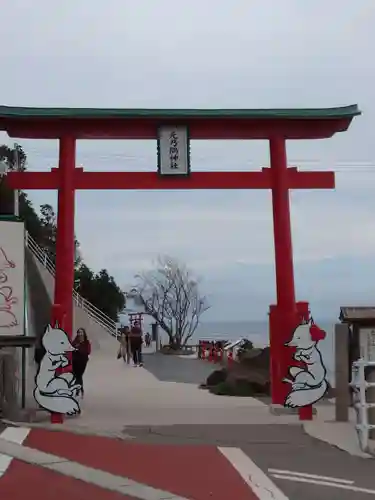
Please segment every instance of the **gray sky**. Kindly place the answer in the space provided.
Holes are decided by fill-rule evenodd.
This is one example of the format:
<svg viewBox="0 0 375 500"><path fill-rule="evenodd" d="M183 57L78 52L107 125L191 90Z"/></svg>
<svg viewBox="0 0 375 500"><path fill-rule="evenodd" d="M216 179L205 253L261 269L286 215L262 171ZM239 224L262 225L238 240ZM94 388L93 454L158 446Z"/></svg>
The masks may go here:
<svg viewBox="0 0 375 500"><path fill-rule="evenodd" d="M316 316L335 317L340 303L375 303L375 159L373 133L375 121L375 74L373 49L375 45L375 2L371 0L282 0L189 0L132 1L128 0L87 0L56 2L44 0L2 0L1 12L3 21L0 36L2 80L0 104L26 106L112 107L240 107L327 107L358 103L364 114L355 119L349 131L326 141L301 141L288 143L289 164L305 169L335 169L337 173L337 191L297 191L292 193L293 237L298 298L310 300ZM262 319L275 296L272 229L271 197L268 191L210 192L103 192L77 193L76 230L86 262L95 269L107 267L121 285L131 283L134 274L148 267L158 253L168 253L185 261L203 280L202 288L209 296L212 307L206 319ZM155 142L98 141L78 143L77 164L83 164L87 170L154 170L156 166ZM204 141L192 144L192 170L255 170L269 163L267 142L221 142ZM20 141L28 155L31 170L45 170L57 164L57 144L53 141ZM34 192L29 194L35 203L56 203L55 192ZM3 135L1 141L14 142Z"/></svg>

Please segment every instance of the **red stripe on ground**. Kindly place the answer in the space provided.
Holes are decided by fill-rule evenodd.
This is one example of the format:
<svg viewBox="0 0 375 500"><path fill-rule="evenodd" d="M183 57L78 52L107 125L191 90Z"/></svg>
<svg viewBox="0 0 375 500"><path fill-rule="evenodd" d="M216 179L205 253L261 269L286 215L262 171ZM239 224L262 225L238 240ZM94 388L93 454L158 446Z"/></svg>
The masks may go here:
<svg viewBox="0 0 375 500"><path fill-rule="evenodd" d="M257 498L236 471L215 446L204 446L188 445L184 446L170 445L158 445L144 444L96 436L87 436L63 432L33 429L25 441L24 445L49 453L95 468L121 476L127 477L144 484L195 500L228 500L232 498L236 500L256 500Z"/></svg>
<svg viewBox="0 0 375 500"><path fill-rule="evenodd" d="M0 498L6 500L22 500L34 498L38 500L64 499L69 500L134 500L134 498L123 495L117 492L112 492L73 478L67 477L52 471L24 463L17 460L13 460L9 468L5 474L0 480Z"/></svg>

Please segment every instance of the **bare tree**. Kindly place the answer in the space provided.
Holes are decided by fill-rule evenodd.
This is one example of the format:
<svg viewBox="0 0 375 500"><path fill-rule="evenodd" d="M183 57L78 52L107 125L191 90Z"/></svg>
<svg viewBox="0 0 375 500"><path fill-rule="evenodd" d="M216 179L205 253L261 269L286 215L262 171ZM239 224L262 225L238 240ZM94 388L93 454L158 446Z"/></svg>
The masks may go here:
<svg viewBox="0 0 375 500"><path fill-rule="evenodd" d="M173 258L166 256L157 258L156 269L135 276L138 282L136 288L139 302L143 304L145 311L153 317L157 323L167 334L171 347L178 348L184 346L193 335L199 323L201 316L209 307L206 297L199 294L199 282L193 278L187 267Z"/></svg>

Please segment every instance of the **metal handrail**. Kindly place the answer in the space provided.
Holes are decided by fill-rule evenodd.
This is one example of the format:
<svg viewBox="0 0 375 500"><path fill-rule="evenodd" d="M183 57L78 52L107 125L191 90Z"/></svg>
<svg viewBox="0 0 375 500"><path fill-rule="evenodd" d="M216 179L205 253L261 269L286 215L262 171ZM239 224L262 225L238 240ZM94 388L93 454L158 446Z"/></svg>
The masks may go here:
<svg viewBox="0 0 375 500"><path fill-rule="evenodd" d="M96 322L111 334L111 335L116 337L117 333L117 327L115 322L90 302L81 296L76 290L72 289L72 294L75 304L82 309ZM27 232L26 235L26 244L32 253L52 276L55 277L55 265L45 252Z"/></svg>
<svg viewBox="0 0 375 500"><path fill-rule="evenodd" d="M352 364L352 375L350 385L354 390L354 398L353 405L356 411L357 420L356 424L356 428L359 440L360 447L363 452L369 452L369 431L375 429L375 425L368 424L368 408L372 408L375 407L375 403L368 403L366 397L367 389L371 387L375 387L375 382L367 382L365 370L366 367L371 367L375 368L375 362L367 361L363 359L360 359Z"/></svg>

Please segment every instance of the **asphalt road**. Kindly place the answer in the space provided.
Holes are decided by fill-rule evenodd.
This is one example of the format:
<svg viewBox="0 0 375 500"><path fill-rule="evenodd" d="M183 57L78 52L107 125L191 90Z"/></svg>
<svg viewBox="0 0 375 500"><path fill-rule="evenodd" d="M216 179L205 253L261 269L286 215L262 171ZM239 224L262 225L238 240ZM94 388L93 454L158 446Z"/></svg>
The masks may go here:
<svg viewBox="0 0 375 500"><path fill-rule="evenodd" d="M174 425L168 426L147 428L143 427L127 427L123 432L132 436L134 440L147 443L180 444L212 444L216 446L241 448L270 478L284 493L291 500L316 500L321 497L327 500L363 500L375 497L375 460L354 457L336 448L321 442L305 434L301 426L297 425L250 425L240 426L223 425L199 426ZM311 474L345 480L352 480L354 487L372 489L374 494L364 493L328 486L286 480L272 477L269 472L269 468L295 472L303 474Z"/></svg>
<svg viewBox="0 0 375 500"><path fill-rule="evenodd" d="M170 355L166 355L159 353L155 353L153 354L145 354L144 359L145 369L154 375L159 381L183 383L198 385L205 382L208 376L215 370L222 368L218 365L197 359L190 358L184 359L178 356Z"/></svg>

